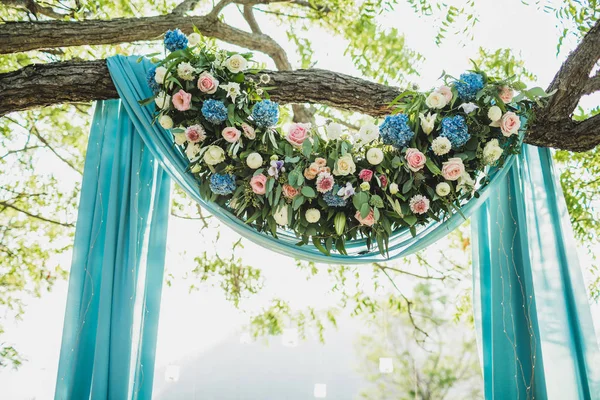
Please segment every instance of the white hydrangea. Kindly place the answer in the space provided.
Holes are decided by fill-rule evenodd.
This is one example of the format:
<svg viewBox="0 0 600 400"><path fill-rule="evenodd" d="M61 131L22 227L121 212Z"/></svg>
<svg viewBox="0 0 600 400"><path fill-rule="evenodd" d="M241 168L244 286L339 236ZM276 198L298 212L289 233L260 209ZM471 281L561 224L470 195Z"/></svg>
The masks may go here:
<svg viewBox="0 0 600 400"><path fill-rule="evenodd" d="M433 140L432 145L432 149L434 153L435 154L439 156L447 154L451 149L451 143L448 138L440 136Z"/></svg>
<svg viewBox="0 0 600 400"><path fill-rule="evenodd" d="M343 132L343 129L341 125L337 123L334 122L330 123L326 126L326 133L328 140L333 141L340 139Z"/></svg>
<svg viewBox="0 0 600 400"><path fill-rule="evenodd" d="M194 80L195 69L194 68L190 63L186 62L183 62L177 65L177 73L180 78L184 80L188 80L189 81Z"/></svg>
<svg viewBox="0 0 600 400"><path fill-rule="evenodd" d="M500 158L503 153L503 149L499 145L498 139L492 139L486 144L483 150L483 159L486 164L492 164L496 162Z"/></svg>
<svg viewBox="0 0 600 400"><path fill-rule="evenodd" d="M359 141L365 144L373 141L378 139L380 134L378 126L369 122L368 124L363 125L360 129L358 133L358 141Z"/></svg>

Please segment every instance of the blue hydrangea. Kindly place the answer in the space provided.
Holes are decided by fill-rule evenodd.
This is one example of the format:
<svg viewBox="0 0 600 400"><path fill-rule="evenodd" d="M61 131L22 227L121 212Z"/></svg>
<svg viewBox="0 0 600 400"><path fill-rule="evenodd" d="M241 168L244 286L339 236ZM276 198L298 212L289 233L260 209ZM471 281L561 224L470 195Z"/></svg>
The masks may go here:
<svg viewBox="0 0 600 400"><path fill-rule="evenodd" d="M231 174L222 174L216 173L211 176L210 181L210 188L213 193L221 195L228 195L234 192L237 188L235 180L236 179L235 175Z"/></svg>
<svg viewBox="0 0 600 400"><path fill-rule="evenodd" d="M226 107L222 101L211 99L207 99L209 100L204 101L201 111L203 116L211 123L216 125L224 122L227 118L228 113Z"/></svg>
<svg viewBox="0 0 600 400"><path fill-rule="evenodd" d="M404 114L396 114L398 115L387 116L379 128L381 137L384 143L400 149L408 145L414 135L414 133L408 124L408 117Z"/></svg>
<svg viewBox="0 0 600 400"><path fill-rule="evenodd" d="M167 31L164 37L164 44L167 49L172 52L186 48L188 44L188 40L185 34L179 29L172 30Z"/></svg>
<svg viewBox="0 0 600 400"><path fill-rule="evenodd" d="M483 76L479 74L475 73L464 73L460 75L460 80L455 82L454 83L454 87L457 89L458 95L461 99L467 101L474 100L476 95L484 86Z"/></svg>
<svg viewBox="0 0 600 400"><path fill-rule="evenodd" d="M326 202L329 207L342 207L346 206L347 202L347 200L337 194L340 188L338 185L335 185L333 189L325 193L323 196L324 201Z"/></svg>
<svg viewBox="0 0 600 400"><path fill-rule="evenodd" d="M468 128L465 120L463 116L459 115L452 117L447 117L443 118L441 123L442 131L440 135L441 137L445 137L451 142L452 148L456 150L461 147L470 139L470 135L468 132Z"/></svg>
<svg viewBox="0 0 600 400"><path fill-rule="evenodd" d="M147 83L149 87L153 92L154 94L158 94L160 90L160 86L156 81L155 79L156 67L152 67L148 72L146 77Z"/></svg>
<svg viewBox="0 0 600 400"><path fill-rule="evenodd" d="M258 127L265 128L271 127L276 125L278 121L279 117L279 107L278 103L267 100L263 100L254 105L252 112L252 118L255 122Z"/></svg>

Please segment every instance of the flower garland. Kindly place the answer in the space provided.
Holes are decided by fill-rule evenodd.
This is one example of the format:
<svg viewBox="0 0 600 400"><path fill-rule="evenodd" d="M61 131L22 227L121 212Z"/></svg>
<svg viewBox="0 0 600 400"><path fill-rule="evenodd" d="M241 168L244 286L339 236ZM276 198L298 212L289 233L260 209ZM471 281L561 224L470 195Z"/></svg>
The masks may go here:
<svg viewBox="0 0 600 400"><path fill-rule="evenodd" d="M175 142L190 160L190 172L198 178L201 196L231 210L236 216L257 229L277 236L278 227L285 227L295 233L301 244L312 243L326 255L334 249L345 255L345 241L366 237L367 246L377 245L382 254L386 254L389 238L396 229L405 227L415 234L417 226L448 218L490 180L484 171L491 166L501 167L509 154L518 153L520 146L521 117L530 118L532 99L522 83L488 76L478 69L463 74L457 79L444 75L445 85L427 93L406 90L390 105L396 113L386 117L380 125L365 124L353 135L336 122L317 128L310 124L292 123L281 127L279 105L268 99L269 76L249 67L253 57L250 53L239 54L211 48L202 44L198 32L186 37L179 29L165 34L164 44L170 54L150 70L147 81L155 96L139 103L155 102L159 124L173 133ZM513 89L521 90L525 93L515 98Z"/></svg>

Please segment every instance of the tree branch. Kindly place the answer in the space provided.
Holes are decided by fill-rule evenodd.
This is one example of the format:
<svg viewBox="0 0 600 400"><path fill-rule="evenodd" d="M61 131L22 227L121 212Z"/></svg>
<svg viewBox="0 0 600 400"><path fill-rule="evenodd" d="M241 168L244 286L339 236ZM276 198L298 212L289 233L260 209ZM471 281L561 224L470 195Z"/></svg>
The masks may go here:
<svg viewBox="0 0 600 400"><path fill-rule="evenodd" d="M67 223L54 220L46 218L37 214L32 213L28 211L22 209L12 204L0 200L0 205L4 208L10 208L18 212L22 213L31 217L42 221L59 225L66 227L74 227L74 223Z"/></svg>
<svg viewBox="0 0 600 400"><path fill-rule="evenodd" d="M52 7L41 6L33 0L0 0L0 3L10 7L20 8L26 10L35 16L42 15L55 19L62 19L72 14L64 14L56 12Z"/></svg>
<svg viewBox="0 0 600 400"><path fill-rule="evenodd" d="M253 33L257 34L261 34L263 32L262 31L254 15L254 14L252 6L246 5L244 5L243 10L243 15L250 28Z"/></svg>
<svg viewBox="0 0 600 400"><path fill-rule="evenodd" d="M188 12L193 10L197 5L200 1L201 0L184 0L179 4L172 10L171 14L178 15L183 15Z"/></svg>
<svg viewBox="0 0 600 400"><path fill-rule="evenodd" d="M583 95L588 95L598 91L600 91L600 69L596 74L595 76L589 78L586 83L583 89Z"/></svg>

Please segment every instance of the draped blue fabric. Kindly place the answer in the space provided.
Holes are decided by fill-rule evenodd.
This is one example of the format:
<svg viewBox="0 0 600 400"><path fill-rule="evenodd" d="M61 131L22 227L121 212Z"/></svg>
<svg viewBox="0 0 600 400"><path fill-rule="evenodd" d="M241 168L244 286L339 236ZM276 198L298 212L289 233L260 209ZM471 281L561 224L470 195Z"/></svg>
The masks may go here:
<svg viewBox="0 0 600 400"><path fill-rule="evenodd" d="M600 400L600 357L586 292L564 199L552 162L550 150L524 145L522 151L507 177L472 218L472 223L475 314L477 318L482 341L484 378L486 399L575 399Z"/></svg>
<svg viewBox="0 0 600 400"><path fill-rule="evenodd" d="M76 231L55 399L59 400L104 399L150 399L153 381L154 359L164 264L170 190L170 179L137 134L120 101L112 100L97 103L88 145Z"/></svg>
<svg viewBox="0 0 600 400"><path fill-rule="evenodd" d="M98 103L91 134L81 199L56 395L56 399L150 399L164 256L170 177L194 199L226 225L244 237L271 250L300 259L326 263L356 264L384 260L377 249L366 250L364 241L358 240L347 244L349 255L325 256L311 245L299 247L293 233L281 230L278 239L257 232L225 209L201 199L196 179L187 172L187 158L173 142L172 135L153 122L154 105L140 106L138 101L152 96L144 78L152 64L145 59L138 63L136 57L115 56L108 59L108 67L121 100ZM554 173L548 151L524 146L522 155L510 157L503 169L490 171L491 183L482 190L479 198L471 200L461 208L461 213L421 229L415 238L406 230L396 231L390 241L390 259L406 256L431 245L464 222L464 218L473 215L473 236L476 316L482 340L486 399L598 399L600 362L581 274L560 188L553 179Z"/></svg>

